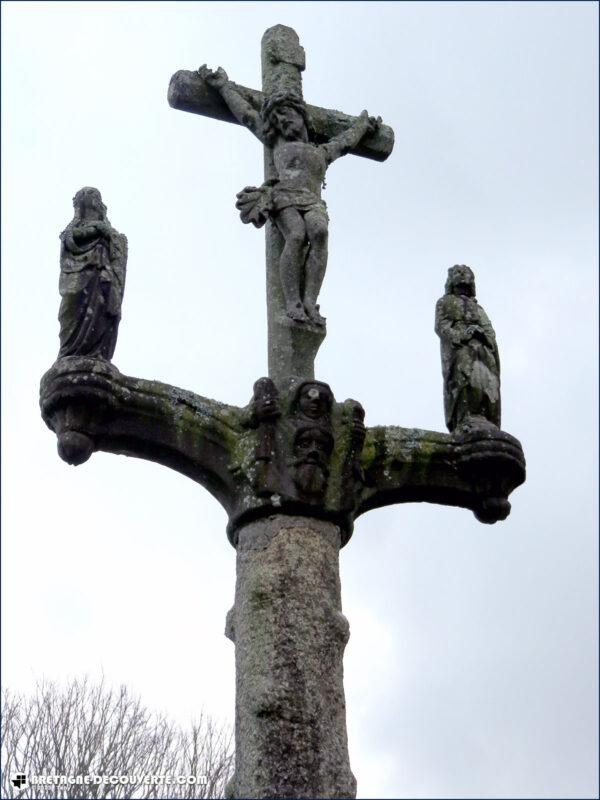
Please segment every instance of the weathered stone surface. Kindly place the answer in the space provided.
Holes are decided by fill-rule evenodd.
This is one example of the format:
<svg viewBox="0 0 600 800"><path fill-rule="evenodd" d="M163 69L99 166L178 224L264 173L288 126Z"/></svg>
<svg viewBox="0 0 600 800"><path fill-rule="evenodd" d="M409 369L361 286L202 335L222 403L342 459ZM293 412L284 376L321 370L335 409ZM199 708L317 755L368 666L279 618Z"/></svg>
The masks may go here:
<svg viewBox="0 0 600 800"><path fill-rule="evenodd" d="M267 29L263 35L261 42L261 58L262 86L264 97L271 97L278 93L290 92L302 98L302 78L301 74L306 65L305 52L300 43L297 33L290 27L279 24Z"/></svg>
<svg viewBox="0 0 600 800"><path fill-rule="evenodd" d="M262 378L254 383L253 396L250 406L250 414L248 426L256 430L257 437L254 452L254 475L252 479L252 485L257 496L270 497L278 491L281 484L281 467L276 436L276 423L281 414L278 391L273 381L269 378Z"/></svg>
<svg viewBox="0 0 600 800"><path fill-rule="evenodd" d="M492 523L505 519L510 510L509 494L525 481L525 460L520 442L511 435L491 427L453 435L417 429L410 429L393 426L367 428L362 457L363 483L354 518L376 507L405 502L429 502L471 509L480 522Z"/></svg>
<svg viewBox="0 0 600 800"><path fill-rule="evenodd" d="M314 362L319 349L326 336L326 325L296 324L285 315L277 312L268 316L268 333L269 343L268 362L269 374L280 388L288 388L315 377ZM284 308L284 301L278 271L275 267L269 271L267 278L267 295L272 308ZM273 248L274 253L266 259L277 265L277 253L281 252L281 238L273 223L269 222L267 226L267 249Z"/></svg>
<svg viewBox="0 0 600 800"><path fill-rule="evenodd" d="M343 653L349 637L349 625L342 613L338 557L341 531L333 524L304 517L275 516L248 524L240 530L237 551L237 575L234 611L228 617L228 634L234 638L236 654L236 770L228 792L231 797L266 798L354 798L357 784L350 769L346 730L346 712L343 685Z"/></svg>
<svg viewBox="0 0 600 800"><path fill-rule="evenodd" d="M234 493L235 482L230 470L233 450L242 433L242 410L157 381L143 380L122 375L115 366L101 359L69 357L58 360L42 378L40 388L40 406L44 422L57 434L59 455L69 463L78 464L82 460L71 457L69 442L82 442L82 435L93 443L92 449L151 460L169 467L200 483L213 494L228 512L232 511L230 500Z"/></svg>
<svg viewBox="0 0 600 800"><path fill-rule="evenodd" d="M95 187L83 187L73 198L74 218L61 234L61 251L60 255L61 271L59 288L62 299L59 312L60 330L60 344L59 357L74 356L84 356L111 360L115 350L125 282L127 255L127 239L110 225L100 193Z"/></svg>
<svg viewBox="0 0 600 800"><path fill-rule="evenodd" d="M500 378L500 360L494 331L487 315L476 299L475 278L471 269L464 265L456 265L449 269L445 295L438 302L436 308L435 329L441 340L441 352L444 383L444 403L446 423L450 431L487 427L500 427L501 419Z"/></svg>

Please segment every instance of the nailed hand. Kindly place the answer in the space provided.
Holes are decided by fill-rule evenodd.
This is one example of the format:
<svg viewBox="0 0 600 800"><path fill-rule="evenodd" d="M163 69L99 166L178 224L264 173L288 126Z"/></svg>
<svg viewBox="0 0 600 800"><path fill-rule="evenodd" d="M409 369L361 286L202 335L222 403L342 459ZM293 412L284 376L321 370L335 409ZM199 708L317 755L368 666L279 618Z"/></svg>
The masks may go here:
<svg viewBox="0 0 600 800"><path fill-rule="evenodd" d="M211 88L218 90L225 86L229 80L226 72L220 67L215 71L209 69L205 63L199 68L198 73Z"/></svg>

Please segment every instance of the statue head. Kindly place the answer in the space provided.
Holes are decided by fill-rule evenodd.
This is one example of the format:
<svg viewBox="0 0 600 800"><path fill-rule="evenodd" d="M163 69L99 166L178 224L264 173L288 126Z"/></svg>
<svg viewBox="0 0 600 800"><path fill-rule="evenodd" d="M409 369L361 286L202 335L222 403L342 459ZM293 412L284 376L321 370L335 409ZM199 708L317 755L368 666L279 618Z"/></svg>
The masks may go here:
<svg viewBox="0 0 600 800"><path fill-rule="evenodd" d="M295 409L300 411L305 416L313 420L329 415L333 402L333 395L330 388L327 384L317 381L308 381L301 384L297 389L293 405Z"/></svg>
<svg viewBox="0 0 600 800"><path fill-rule="evenodd" d="M264 100L261 110L261 116L263 123L263 137L268 146L273 146L276 140L280 136L289 141L308 141L308 118L305 104L302 98L292 92L276 92Z"/></svg>
<svg viewBox="0 0 600 800"><path fill-rule="evenodd" d="M330 432L320 426L310 425L300 426L296 432L294 440L294 450L295 482L301 493L310 496L321 495L325 491L329 474L328 463L333 447L333 438Z"/></svg>
<svg viewBox="0 0 600 800"><path fill-rule="evenodd" d="M81 219L85 217L97 219L106 219L107 209L102 200L99 190L93 187L84 187L76 193L73 199L73 204L75 211L75 219Z"/></svg>
<svg viewBox="0 0 600 800"><path fill-rule="evenodd" d="M476 293L475 284L475 277L473 272L467 265L455 265L448 270L448 277L445 286L445 290L446 294L462 295L464 296L475 297Z"/></svg>

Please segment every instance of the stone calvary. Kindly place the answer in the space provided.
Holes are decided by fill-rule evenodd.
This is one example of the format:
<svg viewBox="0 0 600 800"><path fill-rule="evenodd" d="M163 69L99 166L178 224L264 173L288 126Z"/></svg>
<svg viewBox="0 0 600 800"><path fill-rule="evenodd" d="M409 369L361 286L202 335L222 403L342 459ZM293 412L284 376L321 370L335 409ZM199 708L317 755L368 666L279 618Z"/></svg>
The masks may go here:
<svg viewBox="0 0 600 800"><path fill-rule="evenodd" d="M305 54L294 30L279 24L265 32L262 42L262 92L236 85L221 68L177 72L170 81L168 100L173 108L245 126L264 147L265 182L243 188L235 200L243 222L265 227L269 376L257 379L247 407L228 405L167 384L125 376L112 364L125 282L127 239L110 225L99 190L87 186L76 193L74 218L61 235L60 348L56 362L41 379L40 402L43 419L57 437L59 456L77 466L98 450L152 460L170 467L204 486L228 513L227 535L237 554L235 602L226 619L226 634L235 644L236 682L236 763L227 795L242 798L354 797L357 789L348 756L342 658L349 635L349 624L342 613L338 556L352 535L355 519L369 510L393 503L426 502L465 507L486 524L505 519L510 511L509 494L525 480L525 462L520 442L500 428L500 365L494 329L476 298L473 272L462 264L449 269L445 293L436 306L435 328L441 342L447 433L392 426L365 427L365 411L357 400L338 401L327 382L315 379L314 361L327 329L317 300L326 269L328 215L321 191L328 164L347 153L382 162L392 153L394 131L365 110L356 117L306 104L301 93Z"/></svg>

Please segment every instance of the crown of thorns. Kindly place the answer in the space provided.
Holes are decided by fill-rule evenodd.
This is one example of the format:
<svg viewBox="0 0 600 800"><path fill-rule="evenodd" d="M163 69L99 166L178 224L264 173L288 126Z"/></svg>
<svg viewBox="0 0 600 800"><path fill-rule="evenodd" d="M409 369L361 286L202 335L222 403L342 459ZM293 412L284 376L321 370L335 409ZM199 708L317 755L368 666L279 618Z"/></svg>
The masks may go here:
<svg viewBox="0 0 600 800"><path fill-rule="evenodd" d="M291 92L277 92L264 99L261 109L261 117L266 121L274 110L281 106L289 106L301 113L306 122L306 105L302 98L296 94Z"/></svg>

